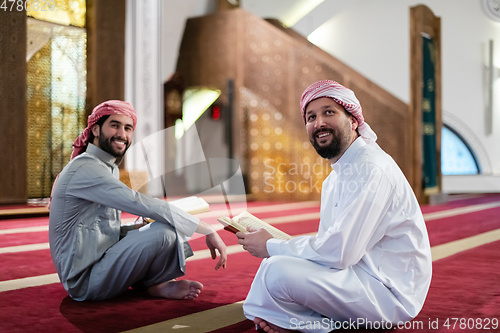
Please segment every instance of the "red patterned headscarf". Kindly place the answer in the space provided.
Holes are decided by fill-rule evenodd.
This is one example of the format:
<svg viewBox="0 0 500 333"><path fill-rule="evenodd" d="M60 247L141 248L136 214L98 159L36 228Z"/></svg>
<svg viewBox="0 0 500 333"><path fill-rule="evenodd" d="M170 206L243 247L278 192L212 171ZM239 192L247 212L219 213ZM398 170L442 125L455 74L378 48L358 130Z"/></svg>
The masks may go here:
<svg viewBox="0 0 500 333"><path fill-rule="evenodd" d="M136 112L131 104L120 100L110 100L100 104L94 108L92 114L88 118L88 125L80 135L76 139L73 144L73 151L71 156L71 160L84 152L88 144L92 126L98 122L101 117L108 115L124 115L130 117L133 121L133 126L135 130L137 122ZM46 206L49 210L55 186L59 176L58 174L53 184L49 202Z"/></svg>
<svg viewBox="0 0 500 333"><path fill-rule="evenodd" d="M100 104L94 108L92 114L88 118L88 126L84 130L77 138L73 144L73 151L71 157L71 159L83 153L88 144L92 126L98 122L101 117L108 115L124 115L130 117L133 121L133 126L135 130L137 122L137 118L135 110L131 104L123 101L115 100L110 100Z"/></svg>
<svg viewBox="0 0 500 333"><path fill-rule="evenodd" d="M326 97L333 99L337 103L344 107L345 110L353 115L358 120L358 133L367 141L375 142L377 138L376 134L364 120L360 103L353 91L332 80L322 80L324 81L319 81L309 86L303 93L300 100L300 107L304 123L306 123L306 106L312 101L319 98Z"/></svg>

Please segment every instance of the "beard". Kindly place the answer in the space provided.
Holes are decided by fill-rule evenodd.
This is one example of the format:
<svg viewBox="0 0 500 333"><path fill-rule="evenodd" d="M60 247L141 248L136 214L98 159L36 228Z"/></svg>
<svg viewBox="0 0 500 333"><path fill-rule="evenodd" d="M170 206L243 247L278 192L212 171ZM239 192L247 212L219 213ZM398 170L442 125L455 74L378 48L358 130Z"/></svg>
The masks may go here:
<svg viewBox="0 0 500 333"><path fill-rule="evenodd" d="M331 129L328 131L332 134L332 138L330 143L326 145L320 146L317 141L316 134L323 130L318 130L314 132L313 137L309 139L311 143L319 155L323 158L327 159L331 159L338 156L344 149L348 144L349 140L349 136L345 133L344 133L339 130L335 130Z"/></svg>
<svg viewBox="0 0 500 333"><path fill-rule="evenodd" d="M125 140L125 149L122 151L118 151L113 148L112 143L112 141L116 138L112 137L103 136L102 132L98 139L99 141L99 147L111 155L117 158L123 156L130 146L130 142L127 140Z"/></svg>

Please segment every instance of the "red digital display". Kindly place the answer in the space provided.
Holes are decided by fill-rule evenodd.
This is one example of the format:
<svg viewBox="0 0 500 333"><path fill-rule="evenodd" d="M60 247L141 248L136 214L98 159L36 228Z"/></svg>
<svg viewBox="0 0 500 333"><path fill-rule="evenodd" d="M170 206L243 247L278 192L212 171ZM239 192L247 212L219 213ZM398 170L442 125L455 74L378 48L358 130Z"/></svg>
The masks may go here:
<svg viewBox="0 0 500 333"><path fill-rule="evenodd" d="M220 117L220 107L218 106L213 106L212 109L212 119L214 120L218 120Z"/></svg>

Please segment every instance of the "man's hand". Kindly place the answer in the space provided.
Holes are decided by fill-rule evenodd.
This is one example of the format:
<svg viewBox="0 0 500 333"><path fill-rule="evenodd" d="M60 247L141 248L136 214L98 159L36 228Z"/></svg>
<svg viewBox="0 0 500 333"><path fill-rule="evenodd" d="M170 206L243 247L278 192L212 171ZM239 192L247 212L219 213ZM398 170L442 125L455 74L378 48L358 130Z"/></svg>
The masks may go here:
<svg viewBox="0 0 500 333"><path fill-rule="evenodd" d="M267 240L273 238L269 232L264 229L260 229L256 230L252 229L246 229L250 232L248 233L239 232L235 234L238 238L238 243L243 246L243 249L249 252L253 256L260 258L268 258L269 256L266 245Z"/></svg>
<svg viewBox="0 0 500 333"><path fill-rule="evenodd" d="M210 250L212 259L216 259L217 255L216 250L217 249L220 254L220 257L218 262L216 265L215 270L217 270L221 267L226 268L227 256L226 250L226 246L216 231L207 235L206 236L206 243L208 247Z"/></svg>
<svg viewBox="0 0 500 333"><path fill-rule="evenodd" d="M195 232L206 235L206 242L207 246L210 250L212 259L216 260L217 254L215 250L217 249L220 254L220 258L215 268L217 270L221 267L226 268L227 257L226 246L218 234L212 226L202 221L200 221L197 228Z"/></svg>

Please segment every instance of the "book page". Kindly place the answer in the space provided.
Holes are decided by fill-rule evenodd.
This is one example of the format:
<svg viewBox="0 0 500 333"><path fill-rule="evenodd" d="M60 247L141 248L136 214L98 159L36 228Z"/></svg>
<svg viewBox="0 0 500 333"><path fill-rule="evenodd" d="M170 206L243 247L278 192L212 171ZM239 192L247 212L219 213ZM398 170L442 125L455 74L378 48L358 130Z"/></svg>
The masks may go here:
<svg viewBox="0 0 500 333"><path fill-rule="evenodd" d="M188 197L171 201L168 201L168 203L173 205L180 209L181 209L188 213L193 215L201 213L210 211L209 205L204 199L194 196L190 196L192 197ZM128 224L130 225L137 225L143 223L148 224L156 221L152 219L147 217L138 217L134 222Z"/></svg>
<svg viewBox="0 0 500 333"><path fill-rule="evenodd" d="M210 211L209 204L202 198L194 196L184 198L180 199L167 202L181 209L190 214L196 214L204 212Z"/></svg>
<svg viewBox="0 0 500 333"><path fill-rule="evenodd" d="M258 229L262 228L266 230L276 239L289 240L293 238L292 236L259 219L251 214L245 211L231 219L227 217L222 216L217 220L226 227L231 227L245 233L248 232L246 228L249 227L254 229ZM229 231L235 232L234 231L229 229Z"/></svg>

